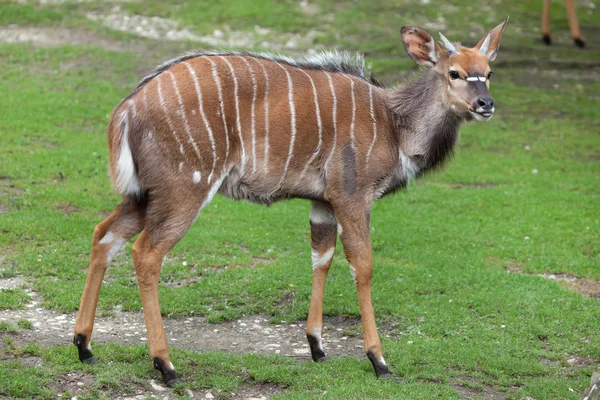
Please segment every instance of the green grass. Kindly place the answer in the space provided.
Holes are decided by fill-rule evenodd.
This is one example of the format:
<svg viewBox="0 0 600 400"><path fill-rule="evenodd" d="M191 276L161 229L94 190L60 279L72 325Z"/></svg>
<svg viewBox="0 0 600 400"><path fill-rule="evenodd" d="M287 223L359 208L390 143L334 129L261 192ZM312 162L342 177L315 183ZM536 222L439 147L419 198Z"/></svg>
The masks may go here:
<svg viewBox="0 0 600 400"><path fill-rule="evenodd" d="M595 366L574 367L565 361L572 356L600 360L600 303L536 275L555 272L600 280L600 172L599 101L598 66L591 70L533 70L535 66L555 60L598 60L598 42L591 41L600 21L597 14L579 13L591 46L584 52L569 45L562 2L554 2L554 37L563 43L551 48L541 47L536 30L541 6L511 0L481 8L462 0L444 11L446 37L474 44L467 32L492 28L509 13L511 17L497 61L491 90L499 109L491 123L464 125L454 161L406 190L377 202L371 219L374 260L373 300L377 318L395 330L383 342L385 356L393 371L405 380L401 385L376 380L366 359L338 358L317 365L280 357L189 352L172 346L171 355L186 385L177 391L209 389L223 397L241 385L274 384L285 399L344 398L460 399L456 384L504 392L508 399L579 399ZM103 50L100 46L35 47L24 44L0 44L0 80L6 85L0 100L0 159L0 241L0 278L23 277L44 300L41 306L62 312L76 311L84 283L93 227L119 202L107 179L106 126L111 109L133 88L143 73L173 51L193 46L140 41L155 50L144 54ZM307 201L286 201L267 208L216 197L165 261L162 280L194 278L194 282L178 288L160 287L161 310L166 317L198 315L217 322L260 313L270 315L273 321L305 319L310 295L310 246ZM317 44L367 52L377 75L389 83L412 72L413 64L403 51L398 31L401 24L425 24L439 18L437 5L417 6L386 1L373 5L351 2L319 2L321 13L307 17L291 2L244 2L245 6L148 1L123 3L126 12L177 19L181 25L204 35L228 23L233 29L252 30L255 24L280 32L322 31ZM79 363L73 348L15 344L11 338L31 324L0 324L0 334L7 334L0 352L0 396L54 398L61 390L55 379L74 370L94 377L89 392L77 398L99 398L130 393L159 375L152 370L146 346L94 345L94 352L104 363L92 367ZM109 31L81 16L86 12L111 10L100 2L39 6L32 3L2 5L0 24L86 29L103 40L130 42L134 35ZM110 314L116 305L133 312L142 309L128 246L109 269L100 296L100 313ZM342 252L338 250L326 288L325 315L359 315L356 295ZM23 288L0 290L0 309L22 309L31 300ZM23 357L42 358L41 367L31 368Z"/></svg>

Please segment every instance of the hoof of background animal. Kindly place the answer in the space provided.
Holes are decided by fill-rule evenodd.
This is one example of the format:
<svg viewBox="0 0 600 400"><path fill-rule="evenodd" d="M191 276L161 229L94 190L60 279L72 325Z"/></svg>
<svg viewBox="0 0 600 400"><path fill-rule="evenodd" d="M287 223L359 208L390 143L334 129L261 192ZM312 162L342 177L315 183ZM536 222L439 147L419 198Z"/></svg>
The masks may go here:
<svg viewBox="0 0 600 400"><path fill-rule="evenodd" d="M574 38L574 44L580 48L585 48L585 43L583 39L581 38Z"/></svg>
<svg viewBox="0 0 600 400"><path fill-rule="evenodd" d="M99 362L99 361L96 357L92 356L91 357L81 360L83 363L92 365L93 364L98 364Z"/></svg>
<svg viewBox="0 0 600 400"><path fill-rule="evenodd" d="M402 379L398 377L393 375L389 372L385 373L384 373L378 376L378 378L382 380L389 381L397 383L402 383Z"/></svg>
<svg viewBox="0 0 600 400"><path fill-rule="evenodd" d="M543 35L543 41L546 45L550 45L552 44L550 35Z"/></svg>

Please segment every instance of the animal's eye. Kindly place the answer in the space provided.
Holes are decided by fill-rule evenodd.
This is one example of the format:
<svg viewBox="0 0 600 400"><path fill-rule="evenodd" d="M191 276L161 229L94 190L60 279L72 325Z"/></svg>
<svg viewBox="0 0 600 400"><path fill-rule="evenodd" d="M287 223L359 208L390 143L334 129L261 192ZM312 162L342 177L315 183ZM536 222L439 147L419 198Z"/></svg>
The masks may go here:
<svg viewBox="0 0 600 400"><path fill-rule="evenodd" d="M488 81L489 80L493 74L493 71L489 71L488 75L487 76Z"/></svg>
<svg viewBox="0 0 600 400"><path fill-rule="evenodd" d="M458 72L454 70L451 70L449 73L450 78L453 80L460 78L460 76Z"/></svg>

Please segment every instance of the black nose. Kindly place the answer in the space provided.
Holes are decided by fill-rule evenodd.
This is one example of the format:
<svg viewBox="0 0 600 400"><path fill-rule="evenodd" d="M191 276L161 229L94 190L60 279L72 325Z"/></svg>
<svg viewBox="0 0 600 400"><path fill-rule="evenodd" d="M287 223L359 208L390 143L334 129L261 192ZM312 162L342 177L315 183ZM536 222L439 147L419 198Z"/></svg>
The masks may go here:
<svg viewBox="0 0 600 400"><path fill-rule="evenodd" d="M486 97L488 98L479 98L477 101L477 105L485 110L489 110L493 108L494 102L492 98Z"/></svg>

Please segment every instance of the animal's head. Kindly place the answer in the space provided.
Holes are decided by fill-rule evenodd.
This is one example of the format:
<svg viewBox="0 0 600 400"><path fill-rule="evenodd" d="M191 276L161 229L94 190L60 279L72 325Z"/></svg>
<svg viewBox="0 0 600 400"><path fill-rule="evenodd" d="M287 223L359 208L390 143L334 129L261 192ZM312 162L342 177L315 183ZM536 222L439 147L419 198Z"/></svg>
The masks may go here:
<svg viewBox="0 0 600 400"><path fill-rule="evenodd" d="M445 98L454 112L458 115L468 119L474 118L480 121L488 121L495 111L494 102L489 93L490 79L492 71L489 65L496 57L504 28L508 20L508 16L505 21L493 29L486 35L472 48L463 47L458 43L452 43L440 33L441 45L437 43L431 35L421 28L416 26L405 26L400 29L404 46L408 54L416 63L430 68L442 77L447 83L445 87Z"/></svg>

